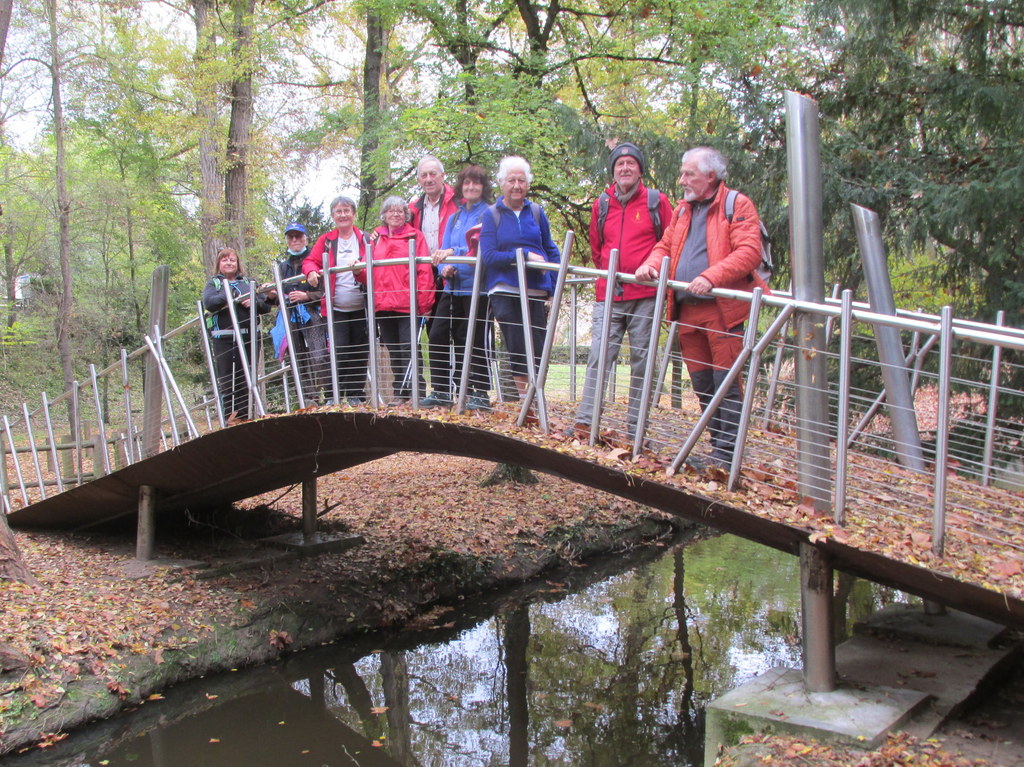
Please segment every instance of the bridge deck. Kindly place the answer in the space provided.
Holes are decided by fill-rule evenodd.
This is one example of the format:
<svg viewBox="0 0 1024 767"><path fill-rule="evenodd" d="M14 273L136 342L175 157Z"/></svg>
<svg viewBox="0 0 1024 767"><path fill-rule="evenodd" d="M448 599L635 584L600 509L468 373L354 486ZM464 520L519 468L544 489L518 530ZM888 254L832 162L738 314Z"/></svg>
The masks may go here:
<svg viewBox="0 0 1024 767"><path fill-rule="evenodd" d="M286 486L310 476L327 474L399 451L454 454L517 464L567 478L793 554L807 541L827 552L839 569L1008 625L1024 626L1019 543L1021 537L1020 495L953 479L949 489L955 513L947 526L944 558L931 554L930 519L914 510L918 491L914 476L880 460L873 467L870 457L860 457L859 471L884 473L885 496L861 489L851 499L850 519L842 528L801 504L795 490L795 461L789 461L786 441L776 434L769 451L755 441L739 491L727 492L723 476L665 472L675 452L658 441L637 460L615 443L591 447L561 436L556 427L551 435L516 427L511 409L488 415L430 411L324 408L251 421L211 433L77 487L12 511L8 518L14 526L81 529L135 514L139 486L152 485L158 489L160 514L172 514L185 508L228 503ZM689 430L691 424L675 410L677 417L660 423L655 433ZM565 422L553 411L552 426Z"/></svg>

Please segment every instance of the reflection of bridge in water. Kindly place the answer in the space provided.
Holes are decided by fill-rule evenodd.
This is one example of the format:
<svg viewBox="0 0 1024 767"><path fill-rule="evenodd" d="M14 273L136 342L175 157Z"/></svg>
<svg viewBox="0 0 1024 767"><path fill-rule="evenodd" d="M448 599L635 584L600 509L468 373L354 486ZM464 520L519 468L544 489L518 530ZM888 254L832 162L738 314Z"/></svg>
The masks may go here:
<svg viewBox="0 0 1024 767"><path fill-rule="evenodd" d="M236 500L302 481L305 535L315 536L315 477L400 451L466 455L548 471L801 556L803 570L805 673L810 690L831 690L832 667L821 659L831 647L832 568L838 568L1004 624L1024 625L1024 537L1021 528L1021 455L1024 369L1011 357L1024 348L1024 331L993 324L895 310L886 283L877 221L858 208L855 212L873 306L854 303L848 291L829 300L815 294L804 242L793 242L794 295L715 291L751 304L742 353L703 414L685 387L673 328L657 322L648 341L639 426L629 440L624 392L630 375L613 359L605 381L600 380L591 433L568 439L583 371L576 340L588 337L580 292L599 272L569 266L571 235L567 237L543 348L538 356L524 400L505 395L505 361L499 352L492 361L492 381L499 396L493 412L465 412L468 381L464 370L454 410L422 409L415 385L411 403L386 407L392 378L371 321L367 404L308 408L294 343L280 365L253 326L245 338L235 333L255 420L233 425L222 410L202 308L192 321L165 333L166 270L157 270L146 345L100 371L90 365L88 381L59 397L2 417L0 492L11 525L78 529L137 514L139 557L152 556L154 515ZM684 469L731 381L746 379L737 450L728 471L704 474ZM412 369L400 372L419 380L420 325L410 316ZM608 297L633 276L608 272ZM70 412L66 435L55 424L55 405ZM332 358L330 397L339 402L338 370ZM662 267L659 297L674 287ZM794 191L793 211L814 207ZM245 343L251 344L255 366L246 365ZM367 312L375 315L371 288Z"/></svg>

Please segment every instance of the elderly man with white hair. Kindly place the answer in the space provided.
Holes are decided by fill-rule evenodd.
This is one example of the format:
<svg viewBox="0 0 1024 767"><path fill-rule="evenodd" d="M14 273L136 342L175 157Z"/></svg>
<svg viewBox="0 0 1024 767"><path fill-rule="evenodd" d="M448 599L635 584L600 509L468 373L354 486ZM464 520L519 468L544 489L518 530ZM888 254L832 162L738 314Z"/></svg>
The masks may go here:
<svg viewBox="0 0 1024 767"><path fill-rule="evenodd" d="M521 398L528 388L530 363L536 369L543 346L546 327L546 302L554 288L554 272L527 269L527 285L520 285L516 263L517 250L522 249L528 262L560 263L560 252L551 235L549 222L540 205L527 199L533 176L529 163L520 156L507 156L500 162L497 181L502 194L483 216L480 240L480 257L484 267L483 288L489 295L492 314L498 322L509 351L512 375ZM520 297L524 289L529 297L529 323L533 346L533 360L528 360Z"/></svg>
<svg viewBox="0 0 1024 767"><path fill-rule="evenodd" d="M430 253L436 252L441 246L447 221L456 212L459 201L455 199L454 188L446 183L444 167L437 157L428 154L421 158L417 166L417 181L422 191L409 205L412 215L411 224L424 233Z"/></svg>
<svg viewBox="0 0 1024 767"><path fill-rule="evenodd" d="M761 235L758 215L753 202L744 194L735 194L733 215L727 215L726 201L730 191L726 186L727 161L719 151L705 146L688 150L682 157L679 182L684 194L665 233L642 266L635 273L639 279L656 280L663 257L670 256L670 279L689 284L687 289L676 289L669 310L670 319L679 321L679 345L702 410L707 407L742 348L743 327L750 305L739 299L717 298L709 293L716 288L750 291L755 287L767 287L755 271L761 260ZM713 449L708 460L690 460L695 469L730 466L738 430L742 398L741 383L734 381L708 427Z"/></svg>

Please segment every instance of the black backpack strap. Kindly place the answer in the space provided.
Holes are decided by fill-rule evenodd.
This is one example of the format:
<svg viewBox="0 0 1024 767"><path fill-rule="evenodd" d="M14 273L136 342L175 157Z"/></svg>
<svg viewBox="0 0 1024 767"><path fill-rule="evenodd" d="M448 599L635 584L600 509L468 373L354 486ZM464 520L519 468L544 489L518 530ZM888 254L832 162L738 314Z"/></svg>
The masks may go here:
<svg viewBox="0 0 1024 767"><path fill-rule="evenodd" d="M610 197L606 192L602 192L599 196L598 201L598 245L599 249L603 247L604 237L604 227L608 215L610 204Z"/></svg>
<svg viewBox="0 0 1024 767"><path fill-rule="evenodd" d="M659 211L661 194L659 190L653 189L647 189L648 194L647 205L654 231L656 240L660 240L663 233L663 226L660 217Z"/></svg>

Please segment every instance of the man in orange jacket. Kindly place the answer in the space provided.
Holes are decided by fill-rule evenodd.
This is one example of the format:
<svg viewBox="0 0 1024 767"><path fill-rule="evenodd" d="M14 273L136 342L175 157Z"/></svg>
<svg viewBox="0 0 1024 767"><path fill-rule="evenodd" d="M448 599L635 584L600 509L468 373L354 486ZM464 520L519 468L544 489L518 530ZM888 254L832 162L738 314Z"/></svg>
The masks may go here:
<svg viewBox="0 0 1024 767"><path fill-rule="evenodd" d="M727 162L721 153L709 147L697 147L683 154L679 183L685 194L663 236L635 275L641 279L656 280L662 259L670 256L670 278L689 287L674 289L668 317L679 322L679 346L702 410L706 408L742 349L743 324L749 313L749 304L737 299L717 298L709 294L714 287L747 291L767 285L754 272L761 260L761 234L757 210L749 198L739 193L731 221L725 213ZM709 460L691 462L699 468L730 465L734 451L742 400L741 384L738 379L731 386L708 427L713 449Z"/></svg>

